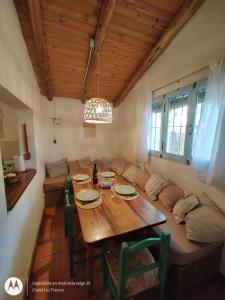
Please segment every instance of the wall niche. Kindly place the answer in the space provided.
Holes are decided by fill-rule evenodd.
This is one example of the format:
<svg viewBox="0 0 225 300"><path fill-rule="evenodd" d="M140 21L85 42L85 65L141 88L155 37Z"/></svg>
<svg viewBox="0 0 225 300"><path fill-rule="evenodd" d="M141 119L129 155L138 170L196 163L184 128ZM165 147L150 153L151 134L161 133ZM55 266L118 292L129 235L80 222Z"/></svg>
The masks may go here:
<svg viewBox="0 0 225 300"><path fill-rule="evenodd" d="M0 155L1 159L3 176L0 177L4 180L5 191L8 211L12 209L15 205L29 184L36 173L36 154L34 134L33 111L27 106L8 91L4 87L0 86Z"/></svg>

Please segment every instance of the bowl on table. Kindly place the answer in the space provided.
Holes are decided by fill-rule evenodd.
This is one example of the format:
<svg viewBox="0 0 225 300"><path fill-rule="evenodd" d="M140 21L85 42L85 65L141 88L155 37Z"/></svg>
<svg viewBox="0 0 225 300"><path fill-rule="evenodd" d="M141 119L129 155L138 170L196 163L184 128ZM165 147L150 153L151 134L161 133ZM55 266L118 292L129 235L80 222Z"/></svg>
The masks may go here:
<svg viewBox="0 0 225 300"><path fill-rule="evenodd" d="M102 188L107 188L105 189L110 188L111 188L112 184L113 186L113 181L109 179L104 179L104 177L101 181L100 179L99 186Z"/></svg>

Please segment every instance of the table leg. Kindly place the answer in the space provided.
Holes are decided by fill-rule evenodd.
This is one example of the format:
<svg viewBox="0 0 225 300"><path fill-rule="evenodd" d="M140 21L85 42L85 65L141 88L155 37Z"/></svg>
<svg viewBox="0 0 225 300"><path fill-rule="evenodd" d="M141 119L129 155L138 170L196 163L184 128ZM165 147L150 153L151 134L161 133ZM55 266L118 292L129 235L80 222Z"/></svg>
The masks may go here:
<svg viewBox="0 0 225 300"><path fill-rule="evenodd" d="M91 245L87 245L87 280L90 284L88 286L88 296L91 296L92 292L93 294L94 280L94 247Z"/></svg>

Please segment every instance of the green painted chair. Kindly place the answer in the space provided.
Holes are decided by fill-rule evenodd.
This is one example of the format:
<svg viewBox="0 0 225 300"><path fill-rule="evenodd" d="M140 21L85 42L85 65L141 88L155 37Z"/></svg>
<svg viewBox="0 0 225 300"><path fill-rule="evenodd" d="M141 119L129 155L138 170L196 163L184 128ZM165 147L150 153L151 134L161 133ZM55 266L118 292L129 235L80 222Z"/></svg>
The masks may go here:
<svg viewBox="0 0 225 300"><path fill-rule="evenodd" d="M103 265L103 274L105 287L108 287L112 299L117 300L122 300L128 297L132 297L145 291L154 288L158 297L158 299L163 300L166 282L166 278L168 259L168 254L170 242L170 234L165 230L159 238L149 238L136 243L131 243L123 242L120 247L111 251L110 253L106 253ZM157 262L148 249L148 248L155 246L159 246L159 258Z"/></svg>
<svg viewBox="0 0 225 300"><path fill-rule="evenodd" d="M72 211L73 210L71 202L71 196L70 194L67 190L65 193L65 197L66 217L67 231L69 242L69 248L70 268L70 274L72 278L75 274L75 265L81 264L81 263L85 262L85 258L81 257L80 259L76 259L77 256L81 256L86 250L86 248L84 247L77 248L76 245L76 238L78 237L79 233L80 232L76 232L75 220L74 215Z"/></svg>
<svg viewBox="0 0 225 300"><path fill-rule="evenodd" d="M66 215L66 197L67 193L69 193L69 195L72 187L72 182L68 174L65 175L64 192L64 227L65 235L68 236L68 227Z"/></svg>

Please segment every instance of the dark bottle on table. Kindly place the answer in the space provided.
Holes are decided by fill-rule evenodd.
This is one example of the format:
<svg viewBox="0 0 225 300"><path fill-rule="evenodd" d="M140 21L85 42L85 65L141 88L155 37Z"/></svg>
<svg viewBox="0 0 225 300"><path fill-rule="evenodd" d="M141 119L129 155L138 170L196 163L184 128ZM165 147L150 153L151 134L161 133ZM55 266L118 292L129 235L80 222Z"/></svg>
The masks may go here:
<svg viewBox="0 0 225 300"><path fill-rule="evenodd" d="M97 166L98 165L94 164L93 175L93 184L97 184L98 182L98 171Z"/></svg>

